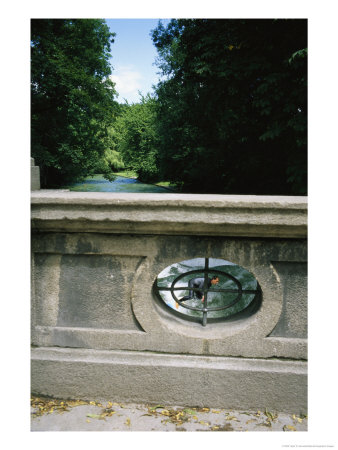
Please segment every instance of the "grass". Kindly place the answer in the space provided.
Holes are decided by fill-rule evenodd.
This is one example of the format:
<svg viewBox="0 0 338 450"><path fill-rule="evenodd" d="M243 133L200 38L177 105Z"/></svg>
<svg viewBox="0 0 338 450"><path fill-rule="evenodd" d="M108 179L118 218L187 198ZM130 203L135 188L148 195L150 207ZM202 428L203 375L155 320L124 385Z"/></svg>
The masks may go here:
<svg viewBox="0 0 338 450"><path fill-rule="evenodd" d="M156 185L170 188L171 187L172 189L172 184L171 186L170 182L166 181L162 181L162 182L155 183Z"/></svg>
<svg viewBox="0 0 338 450"><path fill-rule="evenodd" d="M138 176L136 172L132 170L123 170L125 171L115 172L114 171L114 175L121 176L129 178L135 178L135 180Z"/></svg>
<svg viewBox="0 0 338 450"><path fill-rule="evenodd" d="M138 173L132 170L123 170L125 171L115 172L114 171L114 175L137 179L138 177ZM157 186L164 187L170 189L174 191L176 190L176 185L172 184L168 181L159 181L161 182L153 183L153 184Z"/></svg>

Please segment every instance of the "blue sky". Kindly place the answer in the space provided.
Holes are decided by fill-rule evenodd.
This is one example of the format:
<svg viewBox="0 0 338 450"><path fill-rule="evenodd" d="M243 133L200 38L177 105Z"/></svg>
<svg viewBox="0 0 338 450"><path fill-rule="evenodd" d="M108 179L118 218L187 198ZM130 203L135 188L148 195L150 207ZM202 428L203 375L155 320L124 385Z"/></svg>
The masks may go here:
<svg viewBox="0 0 338 450"><path fill-rule="evenodd" d="M106 22L112 32L116 33L115 41L111 47L111 63L113 67L113 72L111 78L116 84L116 89L119 94L118 102L123 103L125 98L130 103L140 101L139 90L144 95L152 91L152 85L157 83L159 78L157 74L160 70L154 65L157 52L150 35L151 30L157 27L159 19L106 19ZM165 24L169 23L168 19L161 20Z"/></svg>

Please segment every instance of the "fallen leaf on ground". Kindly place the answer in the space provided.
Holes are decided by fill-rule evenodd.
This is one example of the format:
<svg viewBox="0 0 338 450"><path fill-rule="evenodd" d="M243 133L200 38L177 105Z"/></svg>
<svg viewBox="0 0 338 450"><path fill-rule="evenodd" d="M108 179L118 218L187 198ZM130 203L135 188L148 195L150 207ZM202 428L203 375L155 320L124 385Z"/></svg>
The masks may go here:
<svg viewBox="0 0 338 450"><path fill-rule="evenodd" d="M283 430L284 431L289 431L287 430L293 431L297 431L296 428L290 425L284 425Z"/></svg>
<svg viewBox="0 0 338 450"><path fill-rule="evenodd" d="M188 414L193 415L195 414L195 411L191 409L184 409L183 412Z"/></svg>
<svg viewBox="0 0 338 450"><path fill-rule="evenodd" d="M160 408L162 408L163 410L164 406L162 405L158 405L148 408L152 411L156 410Z"/></svg>
<svg viewBox="0 0 338 450"><path fill-rule="evenodd" d="M254 422L256 422L256 420L254 419L250 419L245 423L248 424Z"/></svg>
<svg viewBox="0 0 338 450"><path fill-rule="evenodd" d="M52 413L56 411L59 413L64 413L65 411L69 411L69 407L90 404L86 401L74 400L68 400L66 401L58 399L53 399L45 397L31 397L31 407L37 410L32 413L32 417L36 417Z"/></svg>
<svg viewBox="0 0 338 450"><path fill-rule="evenodd" d="M96 419L100 419L102 417L100 415L94 414L87 414L87 418L88 417Z"/></svg>
<svg viewBox="0 0 338 450"><path fill-rule="evenodd" d="M278 414L267 411L267 409L265 409L265 414L268 418L270 420L274 421L278 418Z"/></svg>
<svg viewBox="0 0 338 450"><path fill-rule="evenodd" d="M116 414L116 411L111 410L109 409L105 409L107 410L103 410L103 411L100 415L103 417L110 417L115 414Z"/></svg>
<svg viewBox="0 0 338 450"><path fill-rule="evenodd" d="M302 423L303 419L299 417L297 417L294 413L292 416L293 420L297 421L298 423Z"/></svg>
<svg viewBox="0 0 338 450"><path fill-rule="evenodd" d="M239 421L237 417L233 416L229 416L225 418L227 419L225 420L232 420Z"/></svg>

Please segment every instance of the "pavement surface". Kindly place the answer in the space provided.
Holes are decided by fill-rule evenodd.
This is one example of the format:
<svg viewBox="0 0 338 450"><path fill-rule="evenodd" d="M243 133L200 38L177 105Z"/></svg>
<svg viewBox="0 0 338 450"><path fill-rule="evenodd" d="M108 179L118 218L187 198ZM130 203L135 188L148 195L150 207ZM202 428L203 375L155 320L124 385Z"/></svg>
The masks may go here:
<svg viewBox="0 0 338 450"><path fill-rule="evenodd" d="M215 408L203 408L161 405L129 404L110 402L52 399L44 397L31 397L31 431L180 431L283 431L288 432L307 431L307 417L302 417L292 414L277 413L272 411L238 411Z"/></svg>

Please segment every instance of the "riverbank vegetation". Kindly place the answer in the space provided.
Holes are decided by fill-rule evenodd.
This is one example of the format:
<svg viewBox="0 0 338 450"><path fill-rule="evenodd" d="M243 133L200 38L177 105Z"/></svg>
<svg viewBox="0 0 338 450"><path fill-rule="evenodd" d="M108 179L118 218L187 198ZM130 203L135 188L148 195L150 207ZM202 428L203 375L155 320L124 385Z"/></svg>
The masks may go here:
<svg viewBox="0 0 338 450"><path fill-rule="evenodd" d="M111 71L109 57L114 37L103 20L81 19L74 20L39 19L32 21L32 155L41 169L43 187L52 187L96 173L103 173L108 180L114 172L130 170L147 183L170 183L182 192L237 194L305 195L307 191L307 21L300 19L174 19L165 27L160 23L152 33L152 40L158 52L157 65L163 76L152 93L140 97L139 103L121 105L117 103L115 87L109 78Z"/></svg>
<svg viewBox="0 0 338 450"><path fill-rule="evenodd" d="M104 21L91 19L82 20L46 19L36 19L31 21L31 126L32 154L41 170L41 183L43 187L57 186L97 172L97 165L104 165L102 158L107 160L111 155L105 153L109 143L108 129L115 121L119 106L115 100L116 93L113 82L108 78L112 71L109 62L110 46L114 38Z"/></svg>

